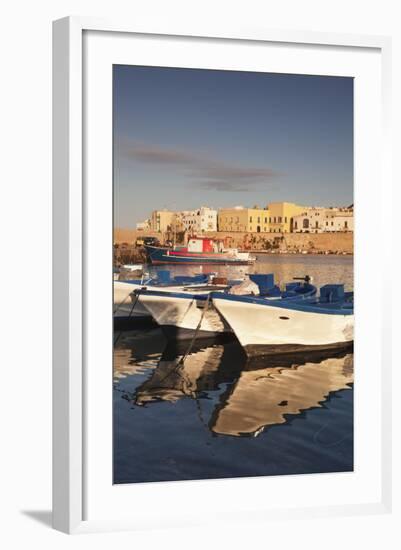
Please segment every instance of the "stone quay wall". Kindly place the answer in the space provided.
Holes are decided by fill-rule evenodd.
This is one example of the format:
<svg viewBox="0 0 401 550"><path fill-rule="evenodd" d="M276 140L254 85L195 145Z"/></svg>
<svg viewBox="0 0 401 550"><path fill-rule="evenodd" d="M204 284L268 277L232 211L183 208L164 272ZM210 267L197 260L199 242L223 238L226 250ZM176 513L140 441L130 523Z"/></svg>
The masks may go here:
<svg viewBox="0 0 401 550"><path fill-rule="evenodd" d="M202 235L220 239L224 241L225 246L258 252L277 253L300 253L304 252L311 253L331 253L338 254L342 253L353 254L353 232L313 233L256 233L234 232L209 232ZM130 248L134 246L135 242L138 237L149 236L158 238L162 244L165 239L171 239L173 235L167 234L163 234L153 231L142 231L131 229L118 229L114 230L114 243L120 246L125 245Z"/></svg>
<svg viewBox="0 0 401 550"><path fill-rule="evenodd" d="M286 233L282 234L274 233L239 233L233 232L229 233L217 232L207 234L211 236L224 239L227 246L237 247L243 250L289 253L301 252L316 253L342 253L353 254L353 232L313 233Z"/></svg>

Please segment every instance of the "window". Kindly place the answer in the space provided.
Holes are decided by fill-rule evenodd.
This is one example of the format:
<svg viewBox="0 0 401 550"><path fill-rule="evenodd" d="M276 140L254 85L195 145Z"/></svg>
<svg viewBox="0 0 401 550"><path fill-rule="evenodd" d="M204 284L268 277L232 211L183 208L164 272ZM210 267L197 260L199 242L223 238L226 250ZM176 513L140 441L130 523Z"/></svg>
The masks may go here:
<svg viewBox="0 0 401 550"><path fill-rule="evenodd" d="M326 221L326 226L328 226L328 221Z"/></svg>
<svg viewBox="0 0 401 550"><path fill-rule="evenodd" d="M252 223L252 217L251 215L249 219L250 223Z"/></svg>
<svg viewBox="0 0 401 550"><path fill-rule="evenodd" d="M332 220L331 222L331 226L335 225L334 224Z"/></svg>
<svg viewBox="0 0 401 550"><path fill-rule="evenodd" d="M272 219L273 218L269 217L269 223L272 223Z"/></svg>
<svg viewBox="0 0 401 550"><path fill-rule="evenodd" d="M275 224L276 222L276 217L273 218L274 222Z"/></svg>
<svg viewBox="0 0 401 550"><path fill-rule="evenodd" d="M303 221L303 227L304 229L308 229L309 227L309 220L306 218L304 218Z"/></svg>
<svg viewBox="0 0 401 550"><path fill-rule="evenodd" d="M318 221L316 221L315 224L315 225L316 230L319 226Z"/></svg>
<svg viewBox="0 0 401 550"><path fill-rule="evenodd" d="M285 217L285 223L287 223L287 217Z"/></svg>
<svg viewBox="0 0 401 550"><path fill-rule="evenodd" d="M257 223L260 223L260 217L257 218Z"/></svg>
<svg viewBox="0 0 401 550"><path fill-rule="evenodd" d="M267 217L264 218L264 223L267 224Z"/></svg>
<svg viewBox="0 0 401 550"><path fill-rule="evenodd" d="M282 223L282 217L278 217L278 223Z"/></svg>
<svg viewBox="0 0 401 550"><path fill-rule="evenodd" d="M344 223L344 227L347 228L348 228L348 223L346 220Z"/></svg>
<svg viewBox="0 0 401 550"><path fill-rule="evenodd" d="M252 226L250 226L250 231L252 231Z"/></svg>
<svg viewBox="0 0 401 550"><path fill-rule="evenodd" d="M294 228L297 229L298 228L297 223L297 221L295 221L294 224Z"/></svg>

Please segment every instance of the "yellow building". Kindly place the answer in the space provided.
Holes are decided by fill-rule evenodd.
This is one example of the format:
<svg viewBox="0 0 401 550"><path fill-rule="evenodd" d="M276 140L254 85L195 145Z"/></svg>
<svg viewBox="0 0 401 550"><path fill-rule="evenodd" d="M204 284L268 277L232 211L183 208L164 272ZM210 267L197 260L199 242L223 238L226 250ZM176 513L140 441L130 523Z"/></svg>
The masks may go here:
<svg viewBox="0 0 401 550"><path fill-rule="evenodd" d="M254 233L265 232L269 232L269 209L253 208L236 207L234 208L228 208L220 209L218 213L218 231L225 232L249 232Z"/></svg>
<svg viewBox="0 0 401 550"><path fill-rule="evenodd" d="M293 203L285 202L275 202L269 204L269 226L271 232L287 233L293 231L293 217L298 215L305 211L305 207L297 205Z"/></svg>
<svg viewBox="0 0 401 550"><path fill-rule="evenodd" d="M172 229L173 221L175 217L175 212L170 211L166 210L157 210L152 212L151 220L150 225L151 230L163 233L167 231Z"/></svg>

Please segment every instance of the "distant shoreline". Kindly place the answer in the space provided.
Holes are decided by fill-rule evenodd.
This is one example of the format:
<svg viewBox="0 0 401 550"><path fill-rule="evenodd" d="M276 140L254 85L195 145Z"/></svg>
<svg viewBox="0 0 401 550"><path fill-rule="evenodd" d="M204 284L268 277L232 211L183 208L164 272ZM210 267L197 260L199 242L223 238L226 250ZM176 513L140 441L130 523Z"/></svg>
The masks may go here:
<svg viewBox="0 0 401 550"><path fill-rule="evenodd" d="M354 252L354 236L352 232L324 233L263 233L207 232L203 236L223 241L225 248L235 248L241 251L269 257L292 256L343 256L352 257ZM129 263L143 262L146 258L145 251L138 243L145 235L157 238L162 246L166 240L172 240L174 236L155 232L131 231L114 229L114 262Z"/></svg>

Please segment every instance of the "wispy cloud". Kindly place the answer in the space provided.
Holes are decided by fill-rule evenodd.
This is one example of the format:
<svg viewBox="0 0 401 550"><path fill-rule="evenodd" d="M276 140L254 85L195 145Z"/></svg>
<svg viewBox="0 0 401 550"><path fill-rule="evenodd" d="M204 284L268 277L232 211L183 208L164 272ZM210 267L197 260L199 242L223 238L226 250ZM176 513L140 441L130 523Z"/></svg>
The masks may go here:
<svg viewBox="0 0 401 550"><path fill-rule="evenodd" d="M187 152L179 150L162 148L150 146L144 146L135 146L129 149L128 150L128 155L141 162L152 164L168 164L189 166L197 162L198 159L193 155Z"/></svg>
<svg viewBox="0 0 401 550"><path fill-rule="evenodd" d="M254 190L256 186L270 184L280 175L269 167L255 167L232 165L218 159L182 150L139 144L126 149L127 155L137 161L151 165L163 165L177 169L185 174L193 184L205 189L220 191L235 191L244 192Z"/></svg>

